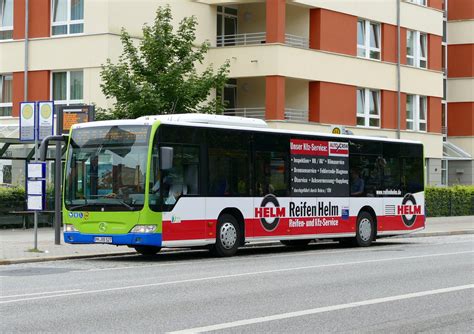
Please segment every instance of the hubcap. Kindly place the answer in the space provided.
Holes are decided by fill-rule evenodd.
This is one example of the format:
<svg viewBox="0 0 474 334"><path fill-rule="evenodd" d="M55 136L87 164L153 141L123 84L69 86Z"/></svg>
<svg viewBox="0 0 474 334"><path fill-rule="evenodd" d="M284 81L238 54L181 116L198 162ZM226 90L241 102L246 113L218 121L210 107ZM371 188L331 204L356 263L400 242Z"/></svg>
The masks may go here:
<svg viewBox="0 0 474 334"><path fill-rule="evenodd" d="M225 223L221 226L220 231L220 238L222 246L226 249L231 249L235 244L237 240L237 232L233 224L229 223Z"/></svg>
<svg viewBox="0 0 474 334"><path fill-rule="evenodd" d="M364 218L360 221L359 226L359 234L360 238L364 241L366 241L370 240L371 235L372 225L369 219L365 218Z"/></svg>

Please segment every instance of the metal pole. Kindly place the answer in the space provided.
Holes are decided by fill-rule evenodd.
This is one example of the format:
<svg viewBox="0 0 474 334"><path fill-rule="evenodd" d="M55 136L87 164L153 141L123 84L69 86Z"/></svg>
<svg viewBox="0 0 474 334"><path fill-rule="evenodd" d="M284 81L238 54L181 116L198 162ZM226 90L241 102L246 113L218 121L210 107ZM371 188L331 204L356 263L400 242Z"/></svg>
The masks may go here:
<svg viewBox="0 0 474 334"><path fill-rule="evenodd" d="M61 233L62 217L61 207L62 209L61 196L62 192L61 188L62 182L62 173L61 150L61 142L57 141L55 148L56 148L55 155L55 177L54 181L55 187L55 223L54 227L55 233L55 245L61 245L61 239L60 235ZM56 135L60 135L62 132L62 109L58 107L56 117Z"/></svg>
<svg viewBox="0 0 474 334"><path fill-rule="evenodd" d="M401 46L400 15L400 0L396 0L397 4L397 138L400 139L401 137L400 128L401 130L401 71Z"/></svg>
<svg viewBox="0 0 474 334"><path fill-rule="evenodd" d="M28 66L29 50L29 0L25 0L25 20L24 53L24 100L28 102L28 70L29 64ZM38 212L34 210L34 250L38 249ZM35 137L34 144L35 153L34 156L34 161L38 163L38 146L37 133L35 133L34 136ZM36 132L36 123L33 130ZM35 115L36 118L36 112Z"/></svg>

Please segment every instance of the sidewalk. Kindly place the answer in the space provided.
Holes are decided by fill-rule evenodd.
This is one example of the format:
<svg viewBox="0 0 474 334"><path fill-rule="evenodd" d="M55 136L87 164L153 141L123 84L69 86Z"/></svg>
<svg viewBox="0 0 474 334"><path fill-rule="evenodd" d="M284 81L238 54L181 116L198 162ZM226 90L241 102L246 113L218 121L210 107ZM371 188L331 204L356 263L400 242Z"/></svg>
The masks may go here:
<svg viewBox="0 0 474 334"><path fill-rule="evenodd" d="M135 253L134 249L123 246L118 247L110 245L95 244L79 245L75 245L65 244L61 239L61 245L54 245L54 230L51 228L42 228L38 230L38 248L42 253L32 252L27 251L33 247L34 241L34 233L33 229L23 230L0 230L0 265L5 264L57 260L64 259L110 255L131 254ZM474 216L464 216L462 217L451 217L429 218L428 217L425 230L406 235L399 237L418 237L463 234L474 234Z"/></svg>

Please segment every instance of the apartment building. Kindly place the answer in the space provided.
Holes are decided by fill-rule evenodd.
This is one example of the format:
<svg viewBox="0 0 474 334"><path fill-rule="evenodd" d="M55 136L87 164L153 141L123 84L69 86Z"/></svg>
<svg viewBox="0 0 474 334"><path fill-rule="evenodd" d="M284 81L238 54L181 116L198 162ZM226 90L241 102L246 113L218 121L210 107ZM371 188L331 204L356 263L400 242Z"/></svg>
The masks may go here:
<svg viewBox="0 0 474 334"><path fill-rule="evenodd" d="M264 1L242 0L181 0L169 1L147 0L122 1L88 0L29 0L28 39L25 39L25 0L0 0L0 126L0 137L15 133L12 129L18 122L19 102L26 100L55 100L56 104L95 104L101 107L112 106L100 91L100 71L107 58L115 61L121 53L119 34L122 27L139 40L143 23L152 21L157 7L166 4L171 6L176 22L186 16L195 15L198 21L197 42L209 40L212 46L206 62L219 65L230 60L230 79L222 95L228 106L225 114L264 118L271 127L328 132L336 125L353 134L419 140L425 144L427 184L444 185L449 181L472 183L473 129L472 20L474 16L465 10L474 3L470 0L449 0L448 17L444 15L447 0L272 0ZM447 26L448 33L458 38L443 40L443 29ZM465 65L458 64L455 57L462 57ZM465 94L458 93L458 86L463 86ZM450 69L445 76L446 61ZM471 50L470 58L466 54L467 49Z"/></svg>

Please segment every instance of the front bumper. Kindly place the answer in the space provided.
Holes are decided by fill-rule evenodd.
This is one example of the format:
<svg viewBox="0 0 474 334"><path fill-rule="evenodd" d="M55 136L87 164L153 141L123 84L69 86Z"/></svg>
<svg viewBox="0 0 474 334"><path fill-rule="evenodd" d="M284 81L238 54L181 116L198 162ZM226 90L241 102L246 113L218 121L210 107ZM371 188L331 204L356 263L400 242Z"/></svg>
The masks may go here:
<svg viewBox="0 0 474 334"><path fill-rule="evenodd" d="M162 233L132 233L115 235L113 234L83 234L79 232L64 232L64 242L72 244L97 244L101 242L95 242L96 237L112 237L112 242L106 244L117 245L123 245L134 246L139 245L154 246L161 247L162 243Z"/></svg>

